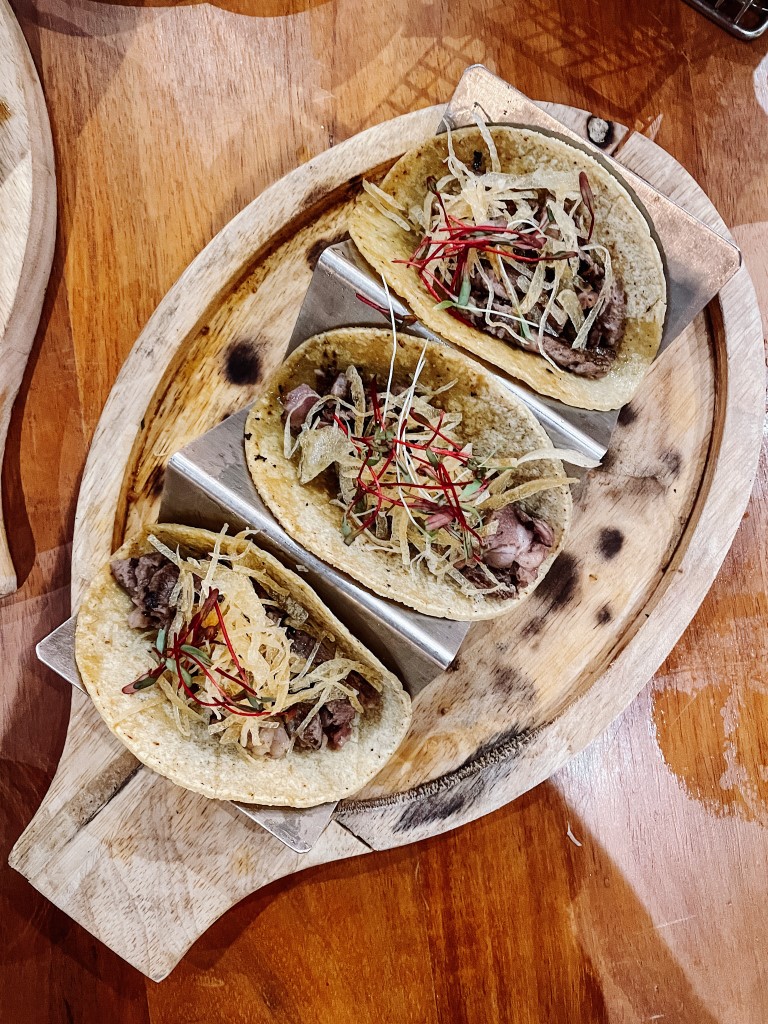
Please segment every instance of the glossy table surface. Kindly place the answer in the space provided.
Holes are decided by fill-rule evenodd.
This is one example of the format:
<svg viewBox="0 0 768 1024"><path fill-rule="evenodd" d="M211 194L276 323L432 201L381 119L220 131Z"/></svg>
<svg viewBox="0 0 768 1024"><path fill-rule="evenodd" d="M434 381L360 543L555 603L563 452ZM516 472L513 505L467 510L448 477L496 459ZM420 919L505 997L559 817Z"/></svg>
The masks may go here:
<svg viewBox="0 0 768 1024"><path fill-rule="evenodd" d="M479 60L533 97L579 106L649 132L700 181L742 246L765 316L768 303L768 43L732 40L678 0L553 0L549 3L333 0L222 0L218 5L159 2L137 6L82 0L17 0L13 3L46 93L56 152L60 232L40 328L14 412L3 471L3 500L21 591L0 605L0 649L5 670L2 709L2 859L32 816L55 770L69 716L68 687L35 663L33 644L68 615L69 549L78 484L90 438L116 373L150 312L193 256L239 209L270 182L334 143L395 114L446 100L464 67ZM150 983L39 896L20 876L2 867L0 1019L12 1022L326 1022L667 1022L761 1024L768 1018L768 667L766 629L768 477L763 459L752 499L730 555L693 623L654 679L609 731L544 785L479 822L419 845L309 870L246 899L211 928L164 983Z"/></svg>

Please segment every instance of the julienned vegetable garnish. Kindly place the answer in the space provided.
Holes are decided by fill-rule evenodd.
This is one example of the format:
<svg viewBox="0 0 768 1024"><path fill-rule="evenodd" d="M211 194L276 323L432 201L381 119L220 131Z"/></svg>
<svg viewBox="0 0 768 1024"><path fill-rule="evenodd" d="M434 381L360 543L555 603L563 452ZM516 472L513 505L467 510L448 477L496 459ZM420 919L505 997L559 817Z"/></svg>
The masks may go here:
<svg viewBox="0 0 768 1024"><path fill-rule="evenodd" d="M361 253L425 326L543 393L582 409L615 409L630 401L659 348L666 309L666 285L662 259L644 213L617 176L594 157L570 144L533 129L487 124L477 115L475 125L435 135L404 154L378 184L365 181L349 223L350 234Z"/></svg>
<svg viewBox="0 0 768 1024"><path fill-rule="evenodd" d="M389 379L385 382L354 365L320 370L314 387L302 383L283 396L284 457L298 459L299 482L306 484L327 471L334 474L337 486L333 503L344 510L339 527L347 545L355 545L362 536L367 546L400 560L408 570L423 563L433 576L448 580L467 595L512 597L535 580L552 547L554 535L549 522L528 512L523 501L551 488L562 488L572 481L551 474L521 479L521 467L567 455L570 462L585 462L581 456L544 447L514 457L504 452L475 454L472 437L464 433L461 413L440 406L457 381L432 389L420 381L427 354L423 350L411 378L397 386L397 338L393 335Z"/></svg>
<svg viewBox="0 0 768 1024"><path fill-rule="evenodd" d="M489 153L490 167L479 150L471 167L457 158L449 130L447 172L439 179L427 176L424 204L406 209L374 184L363 183L374 206L385 216L421 236L409 259L396 261L413 268L439 309L447 309L455 319L526 349L537 351L552 365L589 378L605 376L614 361L622 335L626 296L613 272L610 250L592 239L595 225L594 198L587 172L533 172L524 176L502 173L493 138L478 115L478 126Z"/></svg>
<svg viewBox="0 0 768 1024"><path fill-rule="evenodd" d="M139 528L92 580L78 612L74 656L84 685L109 729L142 763L181 786L210 798L262 805L308 807L351 796L379 772L403 739L410 721L410 701L399 680L338 621L308 584L242 534L235 537L180 525L158 523Z"/></svg>
<svg viewBox="0 0 768 1024"><path fill-rule="evenodd" d="M558 452L533 414L498 377L450 346L424 341L397 328L396 317L390 308L390 328L340 328L305 340L278 368L248 415L244 440L247 463L258 492L287 532L329 565L361 582L367 589L426 614L464 621L496 617L530 597L563 547L572 513L569 483Z"/></svg>
<svg viewBox="0 0 768 1024"><path fill-rule="evenodd" d="M338 750L351 737L353 721L377 700L377 689L361 675L367 670L360 662L336 655L333 640L307 623L307 612L263 572L240 563L236 557L221 555L220 537L207 559L185 557L151 535L148 539L155 551L139 557L112 561L112 573L136 605L128 620L135 628L157 630L148 652L155 664L121 690L129 696L154 686L169 704L180 732L188 734L191 721L205 721L209 732L225 743L237 743L252 753L281 757L294 747L315 750L325 743Z"/></svg>

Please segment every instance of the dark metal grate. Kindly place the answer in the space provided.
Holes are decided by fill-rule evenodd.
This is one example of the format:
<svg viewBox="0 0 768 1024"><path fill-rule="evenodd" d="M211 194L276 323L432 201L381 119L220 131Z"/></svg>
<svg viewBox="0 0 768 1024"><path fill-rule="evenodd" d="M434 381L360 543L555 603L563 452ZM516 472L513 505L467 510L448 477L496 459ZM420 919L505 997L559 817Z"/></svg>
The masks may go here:
<svg viewBox="0 0 768 1024"><path fill-rule="evenodd" d="M739 38L747 40L755 39L768 28L768 9L761 0L686 0L686 2L718 25Z"/></svg>

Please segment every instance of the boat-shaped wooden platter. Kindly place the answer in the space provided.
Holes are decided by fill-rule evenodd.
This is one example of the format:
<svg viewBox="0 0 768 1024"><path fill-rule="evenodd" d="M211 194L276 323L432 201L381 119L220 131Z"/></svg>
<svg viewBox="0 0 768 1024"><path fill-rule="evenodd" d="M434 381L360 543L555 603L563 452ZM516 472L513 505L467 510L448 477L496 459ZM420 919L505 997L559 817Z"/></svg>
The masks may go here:
<svg viewBox="0 0 768 1024"><path fill-rule="evenodd" d="M180 789L140 765L106 729L86 695L74 691L68 736L57 775L35 818L15 846L10 862L47 897L147 975L160 980L214 920L250 892L307 866L413 842L455 828L521 795L586 746L630 702L659 666L697 610L730 545L751 491L762 434L764 372L761 323L750 279L743 267L704 312L657 360L639 394L623 411L604 467L587 474L574 493L575 517L567 548L531 600L510 616L473 626L453 666L416 697L412 729L394 760L355 800L345 802L311 854L294 854L229 807ZM318 255L326 244L345 237L348 214L363 175L376 181L402 152L435 132L442 108L432 107L385 122L320 155L267 189L213 239L174 285L146 326L115 383L94 437L79 498L73 547L72 602L75 611L87 582L128 532L156 515L168 456L258 396L267 376L281 360ZM677 162L647 138L617 128L612 139L624 142L617 159L726 237L728 232L706 195ZM587 113L544 103L543 107L585 137Z"/></svg>

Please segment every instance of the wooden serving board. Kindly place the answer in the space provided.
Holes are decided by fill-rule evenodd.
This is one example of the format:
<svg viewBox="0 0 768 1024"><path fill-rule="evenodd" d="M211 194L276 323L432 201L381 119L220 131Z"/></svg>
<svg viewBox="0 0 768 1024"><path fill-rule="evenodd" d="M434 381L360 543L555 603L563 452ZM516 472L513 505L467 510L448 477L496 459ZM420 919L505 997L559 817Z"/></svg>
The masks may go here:
<svg viewBox="0 0 768 1024"><path fill-rule="evenodd" d="M53 150L45 103L34 65L22 33L7 0L0 0L0 469L14 403L34 340L53 257L56 226L56 196ZM2 515L2 495L0 491L0 599L16 590L17 584Z"/></svg>
<svg viewBox="0 0 768 1024"><path fill-rule="evenodd" d="M633 698L667 655L700 604L732 540L750 492L761 439L763 404L762 330L751 282L743 268L704 314L658 359L638 397L624 410L605 466L588 475L575 494L575 520L566 550L529 603L502 619L473 626L456 663L416 699L412 728L397 756L355 800L346 802L314 851L305 858L290 852L230 808L180 789L139 765L104 726L86 696L73 692L70 727L59 770L41 808L12 853L11 863L56 904L151 978L163 978L196 938L225 910L257 888L309 865L412 842L468 822L527 791L587 745ZM79 499L73 548L73 608L89 579L127 532L156 514L168 455L257 396L267 375L280 362L319 250L345 234L348 213L361 176L380 176L399 154L435 131L441 107L402 116L358 135L298 169L265 191L217 236L178 280L148 323L118 377L94 437ZM728 234L707 197L678 163L643 136L631 136L619 158L716 230ZM550 106L551 111L578 131L587 122L585 112Z"/></svg>

